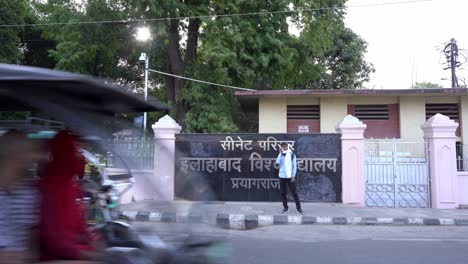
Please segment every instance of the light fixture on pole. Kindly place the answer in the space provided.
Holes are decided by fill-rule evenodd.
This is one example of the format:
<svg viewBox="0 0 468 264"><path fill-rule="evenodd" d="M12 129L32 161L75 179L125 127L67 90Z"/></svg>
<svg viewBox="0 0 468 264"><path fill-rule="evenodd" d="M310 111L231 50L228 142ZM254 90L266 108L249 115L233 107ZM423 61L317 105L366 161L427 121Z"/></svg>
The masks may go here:
<svg viewBox="0 0 468 264"><path fill-rule="evenodd" d="M145 67L145 101L147 101L148 92L148 88L149 58L146 53L141 53L139 60L139 63ZM136 39L141 42L145 42L151 39L151 33L149 28L147 27L139 27L135 35ZM146 135L147 122L147 112L144 113L143 127L145 135Z"/></svg>
<svg viewBox="0 0 468 264"><path fill-rule="evenodd" d="M144 97L145 101L147 101L148 93L148 76L149 62L149 58L146 53L141 53L139 60L139 63L145 67L145 80ZM144 132L146 135L147 119L147 112L144 112L144 116L143 125Z"/></svg>
<svg viewBox="0 0 468 264"><path fill-rule="evenodd" d="M136 39L141 42L145 42L151 39L151 33L148 27L142 27L138 28L136 33L135 36Z"/></svg>

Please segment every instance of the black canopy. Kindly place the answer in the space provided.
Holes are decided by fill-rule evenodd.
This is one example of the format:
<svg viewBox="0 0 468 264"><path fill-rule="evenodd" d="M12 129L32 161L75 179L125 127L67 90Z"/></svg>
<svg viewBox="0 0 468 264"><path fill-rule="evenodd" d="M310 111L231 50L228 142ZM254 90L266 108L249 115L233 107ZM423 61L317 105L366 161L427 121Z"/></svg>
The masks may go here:
<svg viewBox="0 0 468 264"><path fill-rule="evenodd" d="M110 84L102 80L80 75L46 69L14 65L0 64L0 111L18 111L41 110L49 105L60 105L65 107L70 110L74 109L80 112L107 114L139 112L149 112L168 109L166 105L151 98L147 102L133 94L127 91L126 87L121 87Z"/></svg>

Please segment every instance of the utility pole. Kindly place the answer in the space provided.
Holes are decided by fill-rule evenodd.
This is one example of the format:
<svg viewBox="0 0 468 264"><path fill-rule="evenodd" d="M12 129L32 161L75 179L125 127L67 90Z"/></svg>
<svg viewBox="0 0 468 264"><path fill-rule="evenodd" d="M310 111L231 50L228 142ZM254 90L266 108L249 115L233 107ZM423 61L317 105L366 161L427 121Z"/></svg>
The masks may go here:
<svg viewBox="0 0 468 264"><path fill-rule="evenodd" d="M458 80L456 74L456 68L462 65L460 64L463 64L458 61L459 51L458 46L456 41L453 37L448 44L446 44L443 51L444 55L446 56L447 62L448 67L445 68L446 70L449 69L451 70L451 87L453 88L457 88L458 86Z"/></svg>
<svg viewBox="0 0 468 264"><path fill-rule="evenodd" d="M148 84L149 64L149 55L148 57L146 53L141 53L139 60L140 64L145 66L145 80L144 93L144 97L145 101L147 101L148 93ZM143 131L146 138L147 120L147 112L144 112Z"/></svg>
<svg viewBox="0 0 468 264"><path fill-rule="evenodd" d="M450 62L451 72L452 84L452 88L456 88L458 85L457 86L456 67L456 62L455 53L459 53L458 52L458 49L454 38L452 38L450 42L451 47L450 50ZM456 49L456 52L455 51Z"/></svg>

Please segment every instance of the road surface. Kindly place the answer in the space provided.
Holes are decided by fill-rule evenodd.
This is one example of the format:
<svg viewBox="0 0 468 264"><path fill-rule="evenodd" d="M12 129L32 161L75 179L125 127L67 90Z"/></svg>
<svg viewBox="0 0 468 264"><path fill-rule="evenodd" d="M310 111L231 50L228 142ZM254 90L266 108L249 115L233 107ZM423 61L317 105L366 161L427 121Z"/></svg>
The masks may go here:
<svg viewBox="0 0 468 264"><path fill-rule="evenodd" d="M256 264L328 263L333 264L405 264L409 263L438 264L444 263L451 264L468 264L468 227L416 227L333 226L275 226L246 231L223 230L206 225L196 225L188 227L176 224L164 224L146 223L135 225L146 242L151 242L159 234L162 239L176 243L186 237L186 231L190 230L195 234L207 238L224 238L231 242L233 250L229 263Z"/></svg>

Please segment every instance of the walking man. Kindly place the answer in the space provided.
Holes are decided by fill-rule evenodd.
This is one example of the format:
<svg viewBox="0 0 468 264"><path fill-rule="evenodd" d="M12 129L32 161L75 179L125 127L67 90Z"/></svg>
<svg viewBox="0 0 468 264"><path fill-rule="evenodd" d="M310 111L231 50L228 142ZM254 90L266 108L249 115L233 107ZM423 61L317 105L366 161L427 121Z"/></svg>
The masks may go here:
<svg viewBox="0 0 468 264"><path fill-rule="evenodd" d="M286 186L288 186L293 196L296 205L297 213L303 214L299 198L297 193L296 186L296 175L297 169L296 156L289 147L287 143L283 142L281 145L280 153L275 163L279 165L280 190L282 198L283 206L282 213L287 213L289 208L287 202L287 193Z"/></svg>

